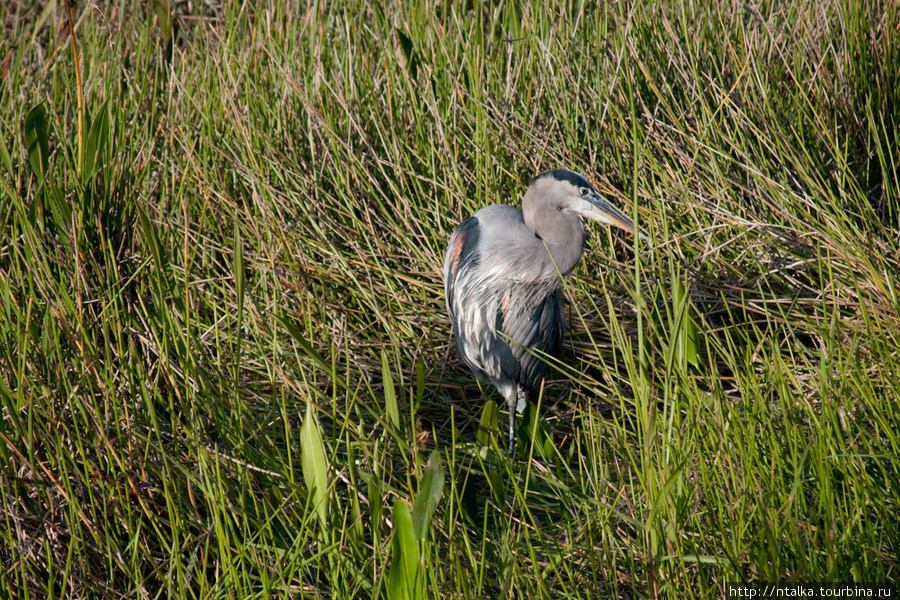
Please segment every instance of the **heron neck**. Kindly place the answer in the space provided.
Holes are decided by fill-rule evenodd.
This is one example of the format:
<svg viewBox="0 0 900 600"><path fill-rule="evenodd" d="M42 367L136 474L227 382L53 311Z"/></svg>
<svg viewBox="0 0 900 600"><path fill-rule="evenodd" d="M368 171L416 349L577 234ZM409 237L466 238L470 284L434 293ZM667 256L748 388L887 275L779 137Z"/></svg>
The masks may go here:
<svg viewBox="0 0 900 600"><path fill-rule="evenodd" d="M544 216L534 230L537 236L542 239L553 261L555 270L564 275L568 275L574 269L581 257L584 245L585 235L583 225L578 217L570 213L554 210Z"/></svg>

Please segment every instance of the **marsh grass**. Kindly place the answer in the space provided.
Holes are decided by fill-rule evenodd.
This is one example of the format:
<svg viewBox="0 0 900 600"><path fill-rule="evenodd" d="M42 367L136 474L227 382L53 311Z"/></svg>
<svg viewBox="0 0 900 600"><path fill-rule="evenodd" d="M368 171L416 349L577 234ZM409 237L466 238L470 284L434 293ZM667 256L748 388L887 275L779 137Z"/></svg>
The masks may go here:
<svg viewBox="0 0 900 600"><path fill-rule="evenodd" d="M898 581L900 533L900 311L898 296L900 18L895 3L478 3L462 8L415 1L396 8L359 1L196 4L156 1L77 4L69 16L60 3L17 2L5 13L0 51L0 220L1 590L7 597L719 598L736 581ZM558 165L581 171L653 237L649 245L592 226L586 258L566 287L570 327L563 360L543 390L540 411L524 416L517 461L504 460L498 414L451 350L440 276L443 246L456 223L488 202L516 203L532 175Z"/></svg>

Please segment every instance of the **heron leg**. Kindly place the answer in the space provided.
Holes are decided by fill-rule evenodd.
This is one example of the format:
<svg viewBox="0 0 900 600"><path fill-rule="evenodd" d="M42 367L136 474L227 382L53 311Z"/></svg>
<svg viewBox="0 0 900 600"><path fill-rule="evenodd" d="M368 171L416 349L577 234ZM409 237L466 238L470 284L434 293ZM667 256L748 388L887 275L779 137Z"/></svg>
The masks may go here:
<svg viewBox="0 0 900 600"><path fill-rule="evenodd" d="M516 417L516 411L518 400L517 396L513 393L507 401L509 413L509 456L511 460L515 457L516 437L515 423Z"/></svg>

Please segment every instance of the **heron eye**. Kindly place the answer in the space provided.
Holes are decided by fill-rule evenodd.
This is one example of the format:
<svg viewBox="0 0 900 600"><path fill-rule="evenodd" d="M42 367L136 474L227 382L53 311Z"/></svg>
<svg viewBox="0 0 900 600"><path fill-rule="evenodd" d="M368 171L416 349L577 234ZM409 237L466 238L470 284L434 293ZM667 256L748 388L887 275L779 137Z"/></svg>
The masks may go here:
<svg viewBox="0 0 900 600"><path fill-rule="evenodd" d="M582 196L584 196L588 194L588 190L586 187L582 187L580 190L581 197Z"/></svg>

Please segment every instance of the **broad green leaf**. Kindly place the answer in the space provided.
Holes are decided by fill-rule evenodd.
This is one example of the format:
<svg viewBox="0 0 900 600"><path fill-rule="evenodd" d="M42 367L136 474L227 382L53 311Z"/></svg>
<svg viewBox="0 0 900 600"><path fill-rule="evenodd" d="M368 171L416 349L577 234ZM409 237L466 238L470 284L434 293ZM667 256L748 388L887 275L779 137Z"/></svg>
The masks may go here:
<svg viewBox="0 0 900 600"><path fill-rule="evenodd" d="M389 575L388 588L388 596L390 600L416 600L422 596L419 581L419 544L416 538L413 522L408 503L403 498L396 498L392 514L393 527L392 552L392 562Z"/></svg>
<svg viewBox="0 0 900 600"><path fill-rule="evenodd" d="M106 157L111 156L111 149L105 146L111 142L109 134L109 118L108 103L104 102L94 116L89 126L84 149L84 161L82 181L85 186L91 180L99 169L103 167Z"/></svg>
<svg viewBox="0 0 900 600"><path fill-rule="evenodd" d="M13 167L11 158L9 152L4 143L0 143L0 162L2 165L11 176L14 175Z"/></svg>
<svg viewBox="0 0 900 600"><path fill-rule="evenodd" d="M167 268L166 259L155 226L142 206L138 203L136 204L140 219L143 232L143 242L148 245L154 260L154 265L158 272L161 284Z"/></svg>
<svg viewBox="0 0 900 600"><path fill-rule="evenodd" d="M161 31L164 38L168 40L172 36L174 19L173 21L172 11L169 0L152 0L152 4L155 9L156 21Z"/></svg>
<svg viewBox="0 0 900 600"><path fill-rule="evenodd" d="M407 36L400 29L396 29L401 48L403 53L410 76L414 79L416 78L418 69L418 63L414 46L413 41Z"/></svg>
<svg viewBox="0 0 900 600"><path fill-rule="evenodd" d="M412 514L416 537L420 540L426 540L429 531L434 511L442 495L445 477L439 453L434 449L428 460L420 488L415 500Z"/></svg>
<svg viewBox="0 0 900 600"><path fill-rule="evenodd" d="M371 474L367 483L367 496L369 503L369 509L371 513L372 533L374 542L377 547L380 543L380 536L382 528L382 519L384 507L384 500L382 495L379 475L377 472Z"/></svg>
<svg viewBox="0 0 900 600"><path fill-rule="evenodd" d="M675 309L675 321L674 325L677 329L673 336L673 343L677 343L677 351L681 364L689 364L697 368L699 364L697 353L697 329L691 316L689 298L680 279L674 277L672 287L672 296Z"/></svg>
<svg viewBox="0 0 900 600"><path fill-rule="evenodd" d="M312 497L314 509L315 509L323 532L327 532L327 523L328 503L327 499L328 489L328 467L325 450L318 421L315 415L315 409L312 403L308 402L300 433L301 463L305 484Z"/></svg>
<svg viewBox="0 0 900 600"><path fill-rule="evenodd" d="M26 115L24 123L24 131L26 151L32 170L38 177L42 181L46 175L49 165L49 130L46 111L43 103L38 103Z"/></svg>
<svg viewBox="0 0 900 600"><path fill-rule="evenodd" d="M382 350L382 370L385 402L385 406L390 422L398 431L400 427L400 420L395 388L392 374L389 367L387 354Z"/></svg>
<svg viewBox="0 0 900 600"><path fill-rule="evenodd" d="M490 447L492 443L492 439L498 429L499 413L499 408L494 400L488 400L483 409L476 435L476 442L478 446L485 447Z"/></svg>

